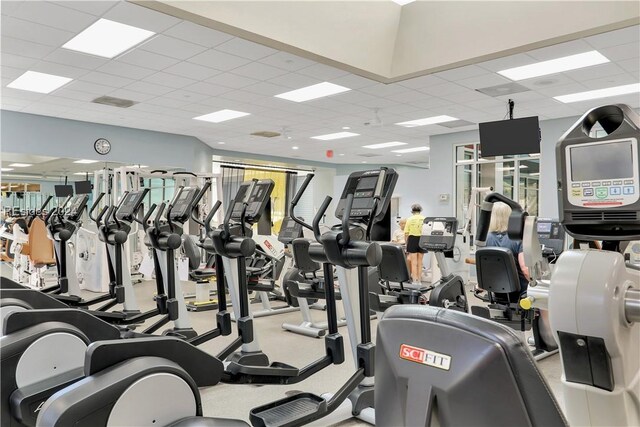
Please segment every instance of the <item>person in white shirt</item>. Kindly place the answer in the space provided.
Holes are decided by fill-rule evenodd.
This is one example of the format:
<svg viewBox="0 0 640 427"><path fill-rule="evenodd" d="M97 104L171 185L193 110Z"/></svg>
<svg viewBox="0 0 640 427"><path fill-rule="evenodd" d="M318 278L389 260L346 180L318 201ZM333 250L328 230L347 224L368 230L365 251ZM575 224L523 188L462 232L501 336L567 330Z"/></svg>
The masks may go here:
<svg viewBox="0 0 640 427"><path fill-rule="evenodd" d="M398 221L398 226L400 227L396 229L393 234L391 242L401 244L405 244L405 235L404 230L406 223L406 218L402 218Z"/></svg>

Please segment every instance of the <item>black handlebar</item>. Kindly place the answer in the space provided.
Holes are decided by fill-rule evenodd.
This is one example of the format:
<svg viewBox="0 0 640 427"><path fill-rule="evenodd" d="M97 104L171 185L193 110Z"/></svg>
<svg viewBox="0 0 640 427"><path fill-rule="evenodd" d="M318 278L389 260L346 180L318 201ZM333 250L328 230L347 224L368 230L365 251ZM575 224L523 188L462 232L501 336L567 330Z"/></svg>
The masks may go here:
<svg viewBox="0 0 640 427"><path fill-rule="evenodd" d="M196 213L198 204L199 204L204 196L211 186L211 181L207 180L204 185L195 198L192 204L191 215L191 219L202 226L205 226L205 223L198 218L197 219Z"/></svg>
<svg viewBox="0 0 640 427"><path fill-rule="evenodd" d="M101 221L106 212L110 210L113 207L105 205L101 210L97 217L96 217L95 221L98 226L100 226Z"/></svg>
<svg viewBox="0 0 640 427"><path fill-rule="evenodd" d="M159 206L154 219L154 227L159 231L161 218L166 206L166 202L162 202Z"/></svg>
<svg viewBox="0 0 640 427"><path fill-rule="evenodd" d="M192 176L197 178L197 176L195 173L187 171L180 171L176 172L173 172L172 176L181 175L187 175Z"/></svg>
<svg viewBox="0 0 640 427"><path fill-rule="evenodd" d="M48 224L52 215L56 212L58 208L56 207L52 208L47 214L44 219L45 224Z"/></svg>
<svg viewBox="0 0 640 427"><path fill-rule="evenodd" d="M193 204L194 207L199 204L202 199L211 186L211 182L210 181L206 181L202 188L194 199Z"/></svg>
<svg viewBox="0 0 640 427"><path fill-rule="evenodd" d="M169 203L167 207L166 219L169 226L171 232L173 233L174 229L174 225L171 219L171 212L176 202L179 198L185 187L181 186L180 186Z"/></svg>
<svg viewBox="0 0 640 427"><path fill-rule="evenodd" d="M63 212L66 206L69 202L71 200L72 196L67 196L67 197L62 205L58 208L56 212L56 216L57 216L59 221L62 222L63 220Z"/></svg>
<svg viewBox="0 0 640 427"><path fill-rule="evenodd" d="M211 224L210 224L214 216L218 210L221 205L221 203L218 199L206 217L204 223L205 229L207 233L211 231Z"/></svg>
<svg viewBox="0 0 640 427"><path fill-rule="evenodd" d="M377 212L378 204L381 199L382 193L384 189L384 183L386 178L387 168L385 167L381 167L378 179L374 193L373 198L374 202L369 217L366 230L366 239L370 241L371 232Z"/></svg>
<svg viewBox="0 0 640 427"><path fill-rule="evenodd" d="M246 211L248 207L248 203L257 183L259 179L253 178L248 190L245 193L243 200L243 205L240 218L240 221L242 225L242 235L245 236L245 230L244 225L246 217Z"/></svg>
<svg viewBox="0 0 640 427"><path fill-rule="evenodd" d="M138 219L136 214L132 219L142 225L143 229L146 231L148 227L148 222L153 212L156 208L157 206L156 204L152 204L149 209L147 213L144 215L142 220Z"/></svg>
<svg viewBox="0 0 640 427"><path fill-rule="evenodd" d="M314 174L310 172L305 178L305 179L297 193L295 195L290 205L290 216L293 221L302 226L310 230L313 230L312 226L308 224L301 219L296 216L294 211L297 204L314 176Z"/></svg>
<svg viewBox="0 0 640 427"><path fill-rule="evenodd" d="M315 216L312 223L312 227L316 241L321 242L321 235L319 225L329 206L333 199L329 196L326 196L323 202Z"/></svg>
<svg viewBox="0 0 640 427"><path fill-rule="evenodd" d="M119 229L120 225L120 224L117 218L117 212L123 204L129 193L129 191L125 191L122 196L117 205L111 212L111 216ZM105 222L108 221L109 217L108 216L105 218Z"/></svg>
<svg viewBox="0 0 640 427"><path fill-rule="evenodd" d="M95 222L97 222L96 218L93 214L93 213L98 206L100 202L105 195L105 193L101 192L93 203L91 208L88 213L89 217Z"/></svg>
<svg viewBox="0 0 640 427"><path fill-rule="evenodd" d="M45 201L41 206L39 212L45 211L44 210L48 205L53 197L54 196L49 195Z"/></svg>
<svg viewBox="0 0 640 427"><path fill-rule="evenodd" d="M344 246L348 244L350 240L349 225L349 221L350 213L352 208L354 196L353 193L347 194L347 196L343 213L342 218L342 235L340 240L340 244Z"/></svg>

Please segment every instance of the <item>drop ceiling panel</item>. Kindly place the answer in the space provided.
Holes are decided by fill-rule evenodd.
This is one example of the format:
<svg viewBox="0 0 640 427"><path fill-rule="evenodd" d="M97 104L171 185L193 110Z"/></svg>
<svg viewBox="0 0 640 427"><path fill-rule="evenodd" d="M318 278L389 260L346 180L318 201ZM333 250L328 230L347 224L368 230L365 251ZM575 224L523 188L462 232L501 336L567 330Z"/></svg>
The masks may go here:
<svg viewBox="0 0 640 427"><path fill-rule="evenodd" d="M216 50L236 55L251 60L256 61L277 53L276 50L253 42L237 38L234 38L217 46L216 45Z"/></svg>
<svg viewBox="0 0 640 427"><path fill-rule="evenodd" d="M68 0L66 1L53 1L49 2L60 6L72 9L97 16L99 16L103 14L116 5L117 5L118 1L103 1L99 0L83 1L72 1Z"/></svg>
<svg viewBox="0 0 640 427"><path fill-rule="evenodd" d="M582 39L581 39L541 48L529 51L527 54L536 60L541 61L545 61L561 57L587 52L593 50L592 46Z"/></svg>
<svg viewBox="0 0 640 427"><path fill-rule="evenodd" d="M97 69L98 71L118 76L136 80L142 79L156 72L152 69L140 67L130 64L115 60L112 60Z"/></svg>
<svg viewBox="0 0 640 427"><path fill-rule="evenodd" d="M234 69L233 73L243 76L251 78L258 80L268 80L287 73L286 71L279 68L270 66L262 63L257 62L253 62L240 67Z"/></svg>
<svg viewBox="0 0 640 427"><path fill-rule="evenodd" d="M314 62L297 56L289 53L280 51L272 54L259 60L259 62L289 71L296 71L314 64Z"/></svg>
<svg viewBox="0 0 640 427"><path fill-rule="evenodd" d="M171 16L153 11L149 9L126 2L118 2L118 4L106 12L103 17L107 19L141 28L158 33L168 29L182 21Z"/></svg>
<svg viewBox="0 0 640 427"><path fill-rule="evenodd" d="M196 83L196 80L164 72L159 72L149 76L144 79L144 82L152 83L154 84L163 86L167 88L176 89L182 88L192 84Z"/></svg>
<svg viewBox="0 0 640 427"><path fill-rule="evenodd" d="M231 35L211 29L186 21L183 21L163 32L167 35L203 46L209 48L219 45L233 38Z"/></svg>
<svg viewBox="0 0 640 427"><path fill-rule="evenodd" d="M193 43L160 34L154 37L140 46L140 49L162 55L181 60L185 60L206 50L206 47Z"/></svg>
<svg viewBox="0 0 640 427"><path fill-rule="evenodd" d="M221 72L210 68L188 62L182 62L165 69L164 72L172 74L179 76L188 78L199 81L204 80L221 73Z"/></svg>
<svg viewBox="0 0 640 427"><path fill-rule="evenodd" d="M297 71L301 74L309 76L314 77L323 81L329 80L343 76L349 74L348 72L322 64L318 63L304 68Z"/></svg>
<svg viewBox="0 0 640 427"><path fill-rule="evenodd" d="M92 70L109 63L109 61L103 58L78 52L71 51L66 49L61 48L55 50L44 58L46 61L53 62L83 69Z"/></svg>
<svg viewBox="0 0 640 427"><path fill-rule="evenodd" d="M2 37L12 37L40 44L57 47L65 43L73 37L75 33L58 29L51 27L15 18L2 15L1 24L1 31Z"/></svg>
<svg viewBox="0 0 640 427"><path fill-rule="evenodd" d="M231 55L214 49L210 49L187 60L192 63L222 71L228 71L250 63L250 60L235 55Z"/></svg>
<svg viewBox="0 0 640 427"><path fill-rule="evenodd" d="M235 74L231 73L221 73L209 78L205 80L206 82L226 87L235 89L239 89L258 83L258 80L253 79Z"/></svg>
<svg viewBox="0 0 640 427"><path fill-rule="evenodd" d="M82 75L80 78L80 81L88 82L112 87L116 88L125 86L134 82L134 80L126 78L100 72L94 71Z"/></svg>
<svg viewBox="0 0 640 427"><path fill-rule="evenodd" d="M118 57L118 60L125 63L160 71L164 69L180 62L179 60L168 56L157 54L138 49L133 49L127 53Z"/></svg>
<svg viewBox="0 0 640 427"><path fill-rule="evenodd" d="M640 57L640 43L638 42L609 47L608 48L600 49L600 52L611 61L619 61L627 59L636 58Z"/></svg>
<svg viewBox="0 0 640 427"><path fill-rule="evenodd" d="M41 59L56 49L53 47L31 42L25 40L2 36L2 52L17 55L25 56L25 57Z"/></svg>
<svg viewBox="0 0 640 427"><path fill-rule="evenodd" d="M585 38L585 41L590 45L597 49L599 49L635 42L640 38L640 29L636 25L622 29L613 31L595 35Z"/></svg>
<svg viewBox="0 0 640 427"><path fill-rule="evenodd" d="M11 15L15 17L43 25L77 33L83 30L97 20L95 16L55 4L47 2L35 1L24 1Z"/></svg>

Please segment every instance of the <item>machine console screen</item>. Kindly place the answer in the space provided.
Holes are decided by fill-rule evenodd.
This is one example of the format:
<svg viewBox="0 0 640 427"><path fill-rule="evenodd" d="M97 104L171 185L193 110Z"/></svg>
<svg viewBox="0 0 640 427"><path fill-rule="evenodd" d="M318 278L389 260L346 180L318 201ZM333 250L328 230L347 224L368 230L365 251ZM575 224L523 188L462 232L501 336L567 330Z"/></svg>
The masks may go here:
<svg viewBox="0 0 640 427"><path fill-rule="evenodd" d="M563 252L565 243L565 231L558 219L538 218L537 221L537 230L539 242L542 245L543 255L553 255L555 258Z"/></svg>
<svg viewBox="0 0 640 427"><path fill-rule="evenodd" d="M119 220L123 220L125 219L130 220L133 215L138 208L142 204L143 198L143 193L140 191L135 191L127 194L124 201L118 210L116 215Z"/></svg>
<svg viewBox="0 0 640 427"><path fill-rule="evenodd" d="M423 223L419 245L423 250L436 251L450 251L454 248L457 229L457 219L454 217L426 217Z"/></svg>
<svg viewBox="0 0 640 427"><path fill-rule="evenodd" d="M618 140L569 145L566 148L567 199L572 205L587 208L608 208L629 205L638 201L640 197L639 192L640 187L639 182L638 146L636 137Z"/></svg>
<svg viewBox="0 0 640 427"><path fill-rule="evenodd" d="M245 215L248 222L257 222L269 202L271 194L275 185L272 180L260 180L255 185L251 194L248 199L247 203L248 203ZM247 191L251 185L251 182L246 182L241 184L234 200L234 205L232 215L232 219L239 221L241 217L243 206L243 201Z"/></svg>
<svg viewBox="0 0 640 427"><path fill-rule="evenodd" d="M287 217L283 219L279 234L278 235L278 239L281 243L288 244L297 238L302 237L302 226L291 219L292 218Z"/></svg>
<svg viewBox="0 0 640 427"><path fill-rule="evenodd" d="M337 206L336 211L336 218L342 218L342 217L348 194L353 194L354 198L351 210L349 214L350 218L367 218L370 216L374 203L373 197L378 184L380 171L378 170L357 172L350 175ZM376 213L376 218L385 214L398 177L394 169L387 169L385 179L384 186L382 190L382 198Z"/></svg>
<svg viewBox="0 0 640 427"><path fill-rule="evenodd" d="M68 209L68 218L71 220L76 221L80 216L88 201L88 195L77 195L71 200L70 205Z"/></svg>
<svg viewBox="0 0 640 427"><path fill-rule="evenodd" d="M198 187L187 187L183 188L177 200L175 201L172 209L170 215L172 221L177 221L183 223L188 219L191 212L192 204L195 198L199 191Z"/></svg>

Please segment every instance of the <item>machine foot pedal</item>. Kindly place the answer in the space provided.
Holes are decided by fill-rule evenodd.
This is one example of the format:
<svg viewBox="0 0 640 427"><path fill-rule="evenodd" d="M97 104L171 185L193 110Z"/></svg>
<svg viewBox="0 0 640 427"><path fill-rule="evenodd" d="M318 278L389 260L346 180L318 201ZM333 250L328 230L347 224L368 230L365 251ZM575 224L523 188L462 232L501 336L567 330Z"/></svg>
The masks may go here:
<svg viewBox="0 0 640 427"><path fill-rule="evenodd" d="M302 425L321 417L327 412L327 401L323 398L314 394L308 393L301 393L252 409L250 413L250 420L253 426L258 427L285 427L297 425Z"/></svg>

